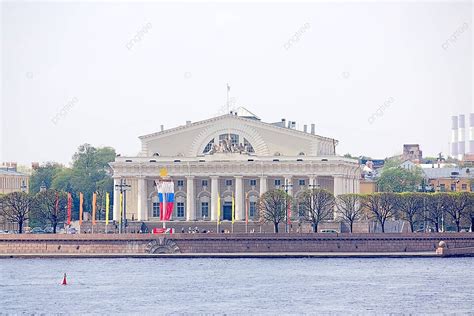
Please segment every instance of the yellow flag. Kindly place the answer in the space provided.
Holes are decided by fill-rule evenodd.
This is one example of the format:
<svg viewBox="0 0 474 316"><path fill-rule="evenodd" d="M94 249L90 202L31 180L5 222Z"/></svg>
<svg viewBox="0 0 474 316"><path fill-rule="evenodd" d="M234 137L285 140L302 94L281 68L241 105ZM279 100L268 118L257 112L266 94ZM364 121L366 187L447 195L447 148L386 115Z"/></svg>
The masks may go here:
<svg viewBox="0 0 474 316"><path fill-rule="evenodd" d="M109 209L110 205L109 194L107 191L106 196L106 207L105 220L107 226L109 222Z"/></svg>
<svg viewBox="0 0 474 316"><path fill-rule="evenodd" d="M124 194L120 193L120 215L118 221L119 219L119 224L123 223L122 222L123 206L123 195Z"/></svg>
<svg viewBox="0 0 474 316"><path fill-rule="evenodd" d="M218 193L217 204L217 222L220 223L221 205L220 207L220 203L221 204L220 200L220 196Z"/></svg>
<svg viewBox="0 0 474 316"><path fill-rule="evenodd" d="M80 193L80 201L79 218L79 225L82 225L83 213L83 193Z"/></svg>
<svg viewBox="0 0 474 316"><path fill-rule="evenodd" d="M233 192L232 194L232 224L234 224L235 218L235 202Z"/></svg>
<svg viewBox="0 0 474 316"><path fill-rule="evenodd" d="M95 225L96 223L96 202L97 196L95 192L93 193L92 210L92 224Z"/></svg>

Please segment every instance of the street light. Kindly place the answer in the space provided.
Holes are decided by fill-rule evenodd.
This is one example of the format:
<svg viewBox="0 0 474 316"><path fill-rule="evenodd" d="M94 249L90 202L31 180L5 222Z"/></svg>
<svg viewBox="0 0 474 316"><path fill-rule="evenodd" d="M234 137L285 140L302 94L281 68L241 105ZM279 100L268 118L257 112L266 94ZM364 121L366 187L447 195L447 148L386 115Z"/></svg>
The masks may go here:
<svg viewBox="0 0 474 316"><path fill-rule="evenodd" d="M286 195L285 196L285 205L286 209L285 214L285 232L288 233L289 233L288 219L288 200L287 196L288 194L289 188L292 188L293 186L290 182L289 184L289 179L285 179L285 184L281 186L284 187Z"/></svg>
<svg viewBox="0 0 474 316"><path fill-rule="evenodd" d="M26 192L27 187L24 180L23 179L20 187L21 191L22 192Z"/></svg>
<svg viewBox="0 0 474 316"><path fill-rule="evenodd" d="M122 233L122 224L125 231L127 226L126 209L126 191L130 190L131 189L131 185L127 184L125 179L120 179L120 184L116 184L115 186L115 190L119 192L123 195L122 207L123 213L124 214L120 214L120 215L122 219L119 228L119 233Z"/></svg>

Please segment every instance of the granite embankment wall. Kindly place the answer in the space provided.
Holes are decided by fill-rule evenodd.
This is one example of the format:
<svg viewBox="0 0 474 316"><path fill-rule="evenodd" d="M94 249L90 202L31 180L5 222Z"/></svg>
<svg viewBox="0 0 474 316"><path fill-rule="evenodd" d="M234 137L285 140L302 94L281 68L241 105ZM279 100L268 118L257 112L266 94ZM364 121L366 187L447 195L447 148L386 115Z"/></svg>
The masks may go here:
<svg viewBox="0 0 474 316"><path fill-rule="evenodd" d="M474 249L474 233L431 233L429 234L190 234L156 235L148 234L106 235L102 234L54 235L34 235L30 234L18 235L0 235L0 254L132 254L155 253L273 253L338 252L435 252L441 240L445 242L447 252L455 253L457 249Z"/></svg>

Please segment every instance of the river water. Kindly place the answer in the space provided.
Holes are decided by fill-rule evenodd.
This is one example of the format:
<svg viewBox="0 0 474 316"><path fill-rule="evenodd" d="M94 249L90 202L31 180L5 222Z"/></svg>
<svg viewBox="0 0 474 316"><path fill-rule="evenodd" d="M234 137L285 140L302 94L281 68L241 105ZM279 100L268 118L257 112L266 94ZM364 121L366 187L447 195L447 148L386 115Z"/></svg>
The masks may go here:
<svg viewBox="0 0 474 316"><path fill-rule="evenodd" d="M36 313L51 314L237 314L279 315L284 314L369 314L474 313L474 258L448 258L379 259L0 259L0 314ZM68 274L68 286L60 285L64 271Z"/></svg>

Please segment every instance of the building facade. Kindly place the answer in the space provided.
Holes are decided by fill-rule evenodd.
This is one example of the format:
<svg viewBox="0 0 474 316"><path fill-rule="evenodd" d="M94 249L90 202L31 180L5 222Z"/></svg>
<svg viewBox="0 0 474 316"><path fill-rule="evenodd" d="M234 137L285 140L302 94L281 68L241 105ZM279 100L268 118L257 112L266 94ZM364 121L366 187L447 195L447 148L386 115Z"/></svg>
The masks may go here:
<svg viewBox="0 0 474 316"><path fill-rule="evenodd" d="M159 221L160 209L155 181L160 179L160 172L165 168L175 185L175 198L173 220L182 221L217 221L219 213L221 220L231 220L232 199L235 202L235 221L243 221L248 213L250 220L256 215L257 199L266 191L276 188L287 190L290 195L297 197L304 189L316 187L326 189L337 195L347 193L359 193L360 168L357 160L343 158L335 154L336 140L316 135L313 124L309 132L306 125L303 130L297 130L295 122L283 120L276 123L264 123L256 116L243 108L229 114L194 123L188 121L185 125L140 137L142 150L136 157L118 157L110 164L113 170L114 184L118 186L124 179L130 187L126 195L126 218L144 221ZM114 221L120 217L120 194L114 194Z"/></svg>
<svg viewBox="0 0 474 316"><path fill-rule="evenodd" d="M29 186L29 175L23 173L17 172L17 167L16 163L2 163L0 166L0 194L8 194L14 192L28 192ZM0 215L0 230L7 230L11 231L17 229L17 225L9 221Z"/></svg>

